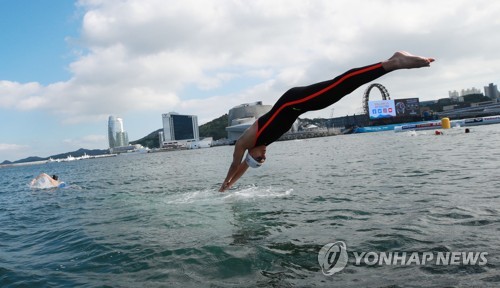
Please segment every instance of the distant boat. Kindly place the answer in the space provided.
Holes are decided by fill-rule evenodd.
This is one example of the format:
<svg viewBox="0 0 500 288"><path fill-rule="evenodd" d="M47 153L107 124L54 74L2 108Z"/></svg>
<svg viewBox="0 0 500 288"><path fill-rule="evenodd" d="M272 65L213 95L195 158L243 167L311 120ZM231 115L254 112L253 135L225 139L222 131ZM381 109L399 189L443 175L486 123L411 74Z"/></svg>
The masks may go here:
<svg viewBox="0 0 500 288"><path fill-rule="evenodd" d="M90 156L85 153L83 153L85 154L81 156L76 158L78 160L90 159Z"/></svg>
<svg viewBox="0 0 500 288"><path fill-rule="evenodd" d="M170 151L171 150L184 150L188 148L183 144L176 141L170 141L172 142L167 142L163 143L163 147L161 149Z"/></svg>
<svg viewBox="0 0 500 288"><path fill-rule="evenodd" d="M84 154L84 155L77 157L73 157L72 155L68 155L66 158L58 159L53 159L51 156L47 161L46 159L45 163L52 163L57 162L55 163L64 162L69 162L79 160L89 159L100 158L105 157L116 156L116 154L107 154L90 156L85 153Z"/></svg>
<svg viewBox="0 0 500 288"><path fill-rule="evenodd" d="M67 158L66 158L61 161L67 162L74 161L78 159L72 156L73 155L68 155Z"/></svg>

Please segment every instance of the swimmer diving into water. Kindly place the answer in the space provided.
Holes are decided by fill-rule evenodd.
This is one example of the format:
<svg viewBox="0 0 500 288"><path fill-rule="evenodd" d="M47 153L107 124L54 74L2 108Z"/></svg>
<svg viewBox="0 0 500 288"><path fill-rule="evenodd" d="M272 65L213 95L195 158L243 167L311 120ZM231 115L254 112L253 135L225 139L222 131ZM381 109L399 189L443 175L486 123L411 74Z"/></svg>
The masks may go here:
<svg viewBox="0 0 500 288"><path fill-rule="evenodd" d="M247 129L235 143L233 158L226 177L219 191L223 192L230 188L246 171L248 167L257 168L261 166L266 159L265 155L267 146L275 141L288 131L299 116L306 112L325 108L333 104L359 87L384 75L395 70L427 67L436 59L412 55L407 52L397 52L387 60L371 65L350 70L333 79L303 87L294 87L281 96L269 112L260 117L252 126ZM241 160L247 151L244 161Z"/></svg>

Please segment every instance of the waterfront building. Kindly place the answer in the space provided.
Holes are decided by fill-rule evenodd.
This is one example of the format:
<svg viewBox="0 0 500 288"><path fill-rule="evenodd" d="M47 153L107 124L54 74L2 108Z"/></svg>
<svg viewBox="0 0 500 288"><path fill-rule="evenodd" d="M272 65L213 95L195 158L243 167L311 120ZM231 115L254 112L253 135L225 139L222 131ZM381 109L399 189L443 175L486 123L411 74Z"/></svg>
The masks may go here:
<svg viewBox="0 0 500 288"><path fill-rule="evenodd" d="M163 143L173 142L173 141L186 143L195 141L199 141L199 130L197 116L193 115L183 115L173 112L169 112L171 113L162 114L163 126Z"/></svg>
<svg viewBox="0 0 500 288"><path fill-rule="evenodd" d="M129 144L128 136L127 132L125 132L122 118L118 118L114 116L109 116L108 123L108 134L109 146L110 150L113 150L114 148L119 147L128 146Z"/></svg>
<svg viewBox="0 0 500 288"><path fill-rule="evenodd" d="M228 125L226 128L228 135L228 140L232 142L236 141L246 129L252 125L258 118L266 113L271 110L272 106L270 105L263 105L261 101L253 103L247 103L236 106L229 110L228 115Z"/></svg>
<svg viewBox="0 0 500 288"><path fill-rule="evenodd" d="M471 88L463 89L459 92L455 90L454 91L450 91L448 92L449 96L450 99L455 102L464 102L464 96L476 94L483 94L481 90L474 87Z"/></svg>

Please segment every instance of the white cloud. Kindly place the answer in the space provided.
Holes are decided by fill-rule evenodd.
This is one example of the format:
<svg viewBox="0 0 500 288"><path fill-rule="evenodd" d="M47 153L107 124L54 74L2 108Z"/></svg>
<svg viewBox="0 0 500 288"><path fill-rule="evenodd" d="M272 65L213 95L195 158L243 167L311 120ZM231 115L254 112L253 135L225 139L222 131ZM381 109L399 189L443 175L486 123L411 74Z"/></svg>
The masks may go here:
<svg viewBox="0 0 500 288"><path fill-rule="evenodd" d="M7 151L19 151L27 148L29 146L24 145L12 144L4 143L0 143L0 151L4 152Z"/></svg>
<svg viewBox="0 0 500 288"><path fill-rule="evenodd" d="M11 108L22 110L26 109L30 109L38 107L43 100L39 95L42 90L42 88L40 84L33 82L25 83L21 83L3 80L4 81L0 81L0 108L13 109Z"/></svg>

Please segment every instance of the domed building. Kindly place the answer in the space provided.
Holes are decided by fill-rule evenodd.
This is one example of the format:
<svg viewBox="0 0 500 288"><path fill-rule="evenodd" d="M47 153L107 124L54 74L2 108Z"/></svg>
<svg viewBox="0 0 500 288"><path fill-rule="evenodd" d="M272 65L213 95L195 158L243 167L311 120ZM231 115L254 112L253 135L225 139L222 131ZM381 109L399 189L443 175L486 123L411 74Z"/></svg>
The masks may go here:
<svg viewBox="0 0 500 288"><path fill-rule="evenodd" d="M235 142L247 128L251 126L258 118L266 113L271 110L272 106L270 105L263 105L261 101L256 102L243 104L236 106L229 110L228 117L228 127L225 128L228 133L228 141Z"/></svg>

